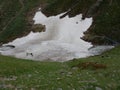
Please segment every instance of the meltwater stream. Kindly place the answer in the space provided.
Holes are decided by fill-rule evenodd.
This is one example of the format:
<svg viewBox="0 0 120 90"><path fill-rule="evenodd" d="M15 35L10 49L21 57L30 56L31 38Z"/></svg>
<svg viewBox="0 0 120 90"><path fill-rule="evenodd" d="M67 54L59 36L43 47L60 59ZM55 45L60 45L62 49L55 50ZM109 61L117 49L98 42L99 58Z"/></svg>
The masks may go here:
<svg viewBox="0 0 120 90"><path fill-rule="evenodd" d="M14 45L15 47L14 49L10 49L5 51L1 51L2 54L4 55L8 55L13 56L19 58L28 59L37 60L41 61L44 60L61 61L59 62L70 60L74 58L78 58L85 57L97 54L90 51L88 49L92 46L91 43L86 42L79 38L83 36L83 32L84 32L91 26L92 22L92 18L86 18L85 20L81 20L82 15L81 14L74 17L70 18L67 16L61 19L60 20L60 16L64 14L64 13L61 14L56 16L46 17L41 11L37 11L33 19L36 22L33 24L40 24L45 25L46 29L46 31L44 32L40 32L34 33L32 32L28 35L24 37L20 38L17 39L12 42L11 42L7 44Z"/></svg>

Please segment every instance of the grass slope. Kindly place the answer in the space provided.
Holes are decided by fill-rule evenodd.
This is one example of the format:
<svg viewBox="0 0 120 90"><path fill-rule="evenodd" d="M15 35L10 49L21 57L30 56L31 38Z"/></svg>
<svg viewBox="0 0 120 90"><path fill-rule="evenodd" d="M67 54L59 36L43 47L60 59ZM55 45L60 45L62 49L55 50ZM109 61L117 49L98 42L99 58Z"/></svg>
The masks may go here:
<svg viewBox="0 0 120 90"><path fill-rule="evenodd" d="M18 59L10 57L0 56L0 90L15 90L13 89L20 90L65 90L97 90L101 89L106 90L120 90L120 69L119 71L120 65L120 56L119 58L120 52L120 47L116 47L116 48L99 56L97 56L86 58L76 60L72 60L67 62L62 63L58 62L42 62L26 60ZM91 67L82 68L78 67L78 64L82 63L86 63L87 62L92 62L92 63L96 62L100 64L106 65L106 68L98 68L98 69Z"/></svg>
<svg viewBox="0 0 120 90"><path fill-rule="evenodd" d="M31 10L32 12L32 9L41 5L42 4L46 3L48 1L46 0L8 0L10 1L6 0L0 0L0 42L5 43L15 39L15 38L20 37L29 32L30 32L30 29L28 28L29 24L28 26L29 23L27 19L28 16L27 15Z"/></svg>
<svg viewBox="0 0 120 90"><path fill-rule="evenodd" d="M99 43L102 44L108 42L108 40L104 39L103 41L102 38L94 38L94 36L106 36L111 39L115 41L120 43L120 35L119 37L120 29L120 13L119 15L120 11L120 0L104 0L104 1L100 8L94 21L92 26L91 27L86 33L86 40L91 42L91 41L95 44Z"/></svg>

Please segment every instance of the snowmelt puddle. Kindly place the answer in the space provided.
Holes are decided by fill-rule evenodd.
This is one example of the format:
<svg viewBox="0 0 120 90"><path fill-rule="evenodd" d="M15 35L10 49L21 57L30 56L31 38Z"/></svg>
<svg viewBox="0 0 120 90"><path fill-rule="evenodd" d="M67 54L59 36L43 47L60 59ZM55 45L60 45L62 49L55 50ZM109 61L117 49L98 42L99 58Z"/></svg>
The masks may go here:
<svg viewBox="0 0 120 90"><path fill-rule="evenodd" d="M83 32L84 32L89 28L92 23L92 18L86 18L85 20L81 20L82 15L81 14L74 17L70 18L67 16L61 19L60 20L60 16L64 14L63 12L62 14L55 16L47 17L40 11L38 11L35 15L33 19L35 22L35 24L41 24L46 26L46 30L45 32L35 33L32 32L28 35L24 37L20 38L17 39L12 42L11 42L7 44L14 45L15 47L14 49L10 49L6 51L1 51L1 54L6 55L10 55L19 58L37 60L44 60L61 61L59 62L70 60L74 58L80 58L89 56L99 54L99 51L97 54L96 50L87 50L91 47L92 47L91 43L86 42L79 38L83 36Z"/></svg>

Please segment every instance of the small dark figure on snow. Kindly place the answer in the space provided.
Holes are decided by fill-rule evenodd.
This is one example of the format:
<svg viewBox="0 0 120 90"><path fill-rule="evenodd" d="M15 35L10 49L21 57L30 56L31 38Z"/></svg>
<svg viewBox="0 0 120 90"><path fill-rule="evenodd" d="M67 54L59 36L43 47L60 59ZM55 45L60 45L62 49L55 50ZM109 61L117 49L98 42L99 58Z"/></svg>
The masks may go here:
<svg viewBox="0 0 120 90"><path fill-rule="evenodd" d="M30 56L29 55L33 57L33 53L28 53L27 51L26 56Z"/></svg>

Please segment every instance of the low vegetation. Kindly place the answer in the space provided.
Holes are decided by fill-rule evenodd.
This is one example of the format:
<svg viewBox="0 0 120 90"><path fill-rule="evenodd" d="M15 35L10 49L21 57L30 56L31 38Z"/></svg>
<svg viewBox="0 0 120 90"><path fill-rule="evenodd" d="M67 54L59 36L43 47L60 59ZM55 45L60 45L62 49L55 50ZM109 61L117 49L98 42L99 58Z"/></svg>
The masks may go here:
<svg viewBox="0 0 120 90"><path fill-rule="evenodd" d="M91 27L85 34L86 39L84 40L92 42L95 44L99 43L102 44L108 42L108 40L106 39L102 39L102 36L105 36L110 39L114 41L115 42L116 42L120 43L120 39L119 35L120 31L120 14L119 16L120 10L120 1L118 0L103 0L103 2L99 10L99 12L97 12L97 15L94 21L92 26ZM101 36L98 38L96 38L96 36Z"/></svg>
<svg viewBox="0 0 120 90"><path fill-rule="evenodd" d="M27 90L120 90L120 84L119 86L120 80L120 69L119 71L120 65L119 66L120 60L120 56L119 58L120 52L120 47L116 47L108 52L103 53L102 55L86 58L80 59L76 59L66 62L61 63L59 62L43 62L27 60L17 59L12 57L0 56L0 89L3 90L20 90L18 89Z"/></svg>
<svg viewBox="0 0 120 90"><path fill-rule="evenodd" d="M0 0L0 42L5 43L15 39L15 38L24 36L25 35L27 34L32 30L30 29L32 25L30 23L28 19L29 17L33 17L35 13L35 11L31 11L35 9L33 8L39 7L43 5L45 4L43 3L45 3L49 0L8 0L10 1L6 0ZM31 15L29 14L30 12L31 14ZM31 19L32 21L32 18Z"/></svg>

